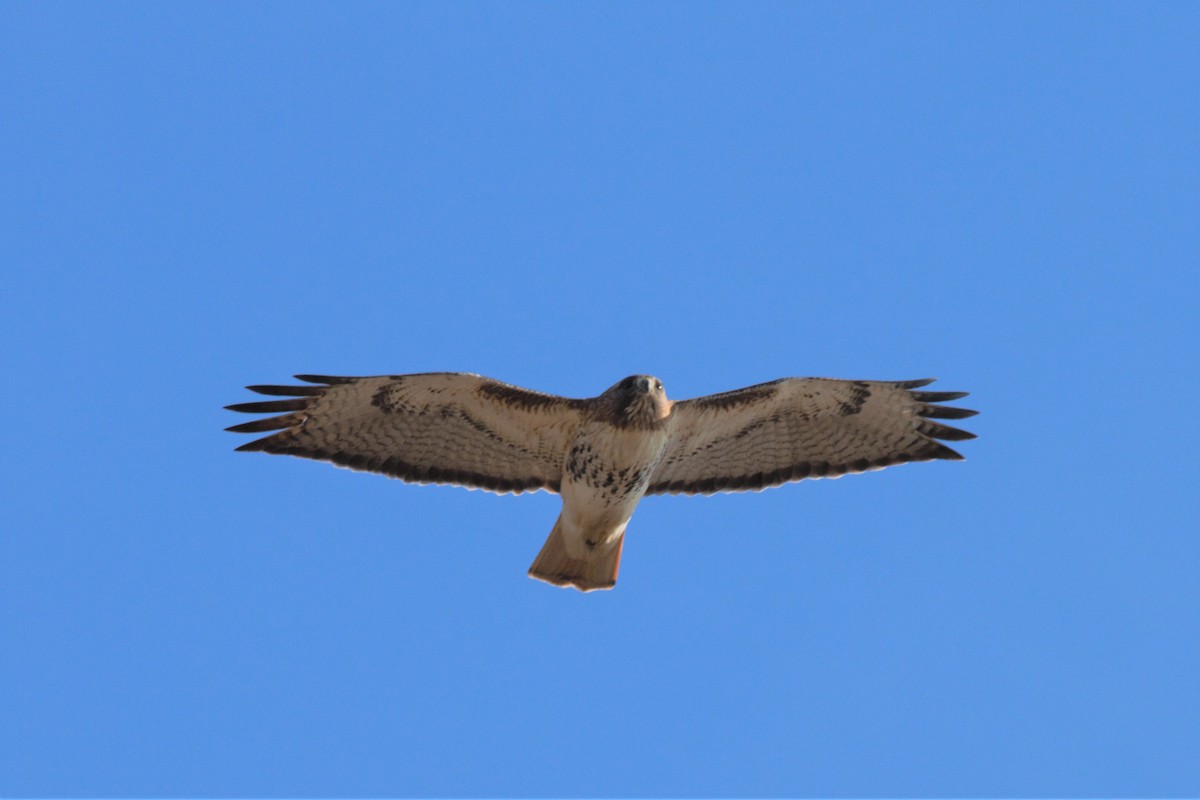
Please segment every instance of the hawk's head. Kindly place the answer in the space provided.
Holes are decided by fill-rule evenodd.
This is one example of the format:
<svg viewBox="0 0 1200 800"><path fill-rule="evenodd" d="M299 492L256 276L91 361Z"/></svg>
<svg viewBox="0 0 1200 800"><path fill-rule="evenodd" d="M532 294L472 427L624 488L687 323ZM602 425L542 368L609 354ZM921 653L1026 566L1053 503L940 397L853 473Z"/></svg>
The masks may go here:
<svg viewBox="0 0 1200 800"><path fill-rule="evenodd" d="M653 428L665 421L671 413L672 402L668 400L662 382L653 376L645 375L635 375L625 378L610 388L597 398L597 409L614 424L623 427Z"/></svg>

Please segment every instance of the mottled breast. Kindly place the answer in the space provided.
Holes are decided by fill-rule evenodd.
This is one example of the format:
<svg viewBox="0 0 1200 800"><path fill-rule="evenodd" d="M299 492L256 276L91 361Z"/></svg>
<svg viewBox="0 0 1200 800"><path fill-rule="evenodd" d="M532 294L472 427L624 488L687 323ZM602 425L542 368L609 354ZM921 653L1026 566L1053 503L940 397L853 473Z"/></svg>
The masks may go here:
<svg viewBox="0 0 1200 800"><path fill-rule="evenodd" d="M618 428L602 423L585 423L567 454L563 479L563 493L583 491L607 505L616 505L640 498L647 488L652 473L665 452L668 436L666 425L643 428Z"/></svg>

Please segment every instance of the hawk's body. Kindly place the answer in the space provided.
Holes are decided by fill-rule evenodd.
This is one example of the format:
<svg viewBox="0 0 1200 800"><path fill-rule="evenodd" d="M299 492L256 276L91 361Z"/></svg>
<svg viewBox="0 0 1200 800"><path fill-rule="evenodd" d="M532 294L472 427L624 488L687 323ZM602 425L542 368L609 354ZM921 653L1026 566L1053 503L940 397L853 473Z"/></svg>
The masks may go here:
<svg viewBox="0 0 1200 800"><path fill-rule="evenodd" d="M574 585L580 589L609 588L615 583L625 529L668 445L670 405L658 380L647 376L632 376L601 395L615 402L598 403L584 418L568 450L560 491L564 508L545 546L531 568L530 575L558 585ZM634 413L618 413L623 408Z"/></svg>
<svg viewBox="0 0 1200 800"><path fill-rule="evenodd" d="M252 386L255 392L294 398L229 406L234 411L286 413L230 428L239 432L280 431L238 448L308 457L421 483L449 483L504 493L543 489L563 495L563 511L529 572L533 577L585 591L614 585L626 526L639 500L647 493L706 493L759 489L805 478L832 477L912 461L962 458L937 440L973 439L972 434L935 422L934 418L963 418L976 412L934 403L958 399L966 393L914 391L932 381L878 382L793 378L675 403L668 400L658 379L648 376L627 377L596 398L579 400L538 393L465 372L364 378L297 376L320 386Z"/></svg>

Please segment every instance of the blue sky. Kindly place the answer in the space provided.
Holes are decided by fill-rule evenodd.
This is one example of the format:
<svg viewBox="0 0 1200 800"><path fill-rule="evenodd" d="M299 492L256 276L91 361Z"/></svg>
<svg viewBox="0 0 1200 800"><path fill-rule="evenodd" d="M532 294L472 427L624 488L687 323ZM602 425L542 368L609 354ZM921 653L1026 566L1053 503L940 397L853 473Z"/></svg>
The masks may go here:
<svg viewBox="0 0 1200 800"><path fill-rule="evenodd" d="M1200 155L1200 11L1195 4L135 4L0 3L0 236L4 394L0 555L0 795L1196 795L1200 790L1200 539L1195 486ZM924 464L744 495L648 498L633 518L616 591L580 596L524 577L558 511L558 499L416 486L294 459L237 453L225 404L252 400L244 384L287 382L291 373L386 374L465 370L564 395L593 396L627 373L652 372L680 399L794 374L891 380L935 376L981 411L962 463Z"/></svg>

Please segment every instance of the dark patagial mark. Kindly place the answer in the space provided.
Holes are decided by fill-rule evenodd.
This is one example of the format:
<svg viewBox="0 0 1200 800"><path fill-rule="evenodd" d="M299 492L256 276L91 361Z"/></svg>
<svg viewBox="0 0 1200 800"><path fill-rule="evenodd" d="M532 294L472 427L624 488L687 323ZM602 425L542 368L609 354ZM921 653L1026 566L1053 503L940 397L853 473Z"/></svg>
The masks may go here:
<svg viewBox="0 0 1200 800"><path fill-rule="evenodd" d="M682 401L678 404L698 409L727 410L765 400L775 395L778 391L778 386L784 379L780 379L735 390Z"/></svg>
<svg viewBox="0 0 1200 800"><path fill-rule="evenodd" d="M538 411L558 407L581 408L586 401L531 391L497 381L480 384L476 391L482 397L525 411Z"/></svg>

